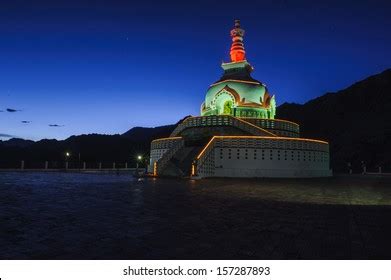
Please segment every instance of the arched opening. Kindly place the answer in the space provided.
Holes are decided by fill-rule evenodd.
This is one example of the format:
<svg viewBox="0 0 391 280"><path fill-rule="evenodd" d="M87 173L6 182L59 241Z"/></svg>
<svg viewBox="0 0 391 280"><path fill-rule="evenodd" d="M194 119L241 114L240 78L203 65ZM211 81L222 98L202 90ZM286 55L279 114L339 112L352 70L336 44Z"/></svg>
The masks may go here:
<svg viewBox="0 0 391 280"><path fill-rule="evenodd" d="M234 96L230 93L226 91L222 91L218 93L217 93L214 99L214 103L216 107L218 116L219 115L233 115L233 110L235 102L235 100Z"/></svg>

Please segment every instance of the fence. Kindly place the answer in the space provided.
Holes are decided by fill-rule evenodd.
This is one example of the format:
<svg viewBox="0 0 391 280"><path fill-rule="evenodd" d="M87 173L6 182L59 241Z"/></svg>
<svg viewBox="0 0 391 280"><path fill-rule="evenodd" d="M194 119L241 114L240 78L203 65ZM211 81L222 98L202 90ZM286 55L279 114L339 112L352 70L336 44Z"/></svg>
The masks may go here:
<svg viewBox="0 0 391 280"><path fill-rule="evenodd" d="M146 168L142 165L136 166L130 166L130 164L126 162L109 162L105 161L99 162L70 161L26 161L22 160L18 161L15 160L11 161L6 161L2 160L4 161L0 161L0 169L3 170L69 170L122 170L138 168Z"/></svg>

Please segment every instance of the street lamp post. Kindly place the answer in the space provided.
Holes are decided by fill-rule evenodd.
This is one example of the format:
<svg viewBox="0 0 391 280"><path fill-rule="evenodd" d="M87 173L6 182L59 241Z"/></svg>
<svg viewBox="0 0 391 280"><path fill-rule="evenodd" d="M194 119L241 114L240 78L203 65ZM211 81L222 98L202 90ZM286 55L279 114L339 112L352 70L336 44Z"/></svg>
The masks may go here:
<svg viewBox="0 0 391 280"><path fill-rule="evenodd" d="M67 151L65 154L66 163L65 161L65 168L67 171L68 167L68 162L70 155L69 151L68 153Z"/></svg>
<svg viewBox="0 0 391 280"><path fill-rule="evenodd" d="M140 155L137 156L136 171L136 172L138 176L139 163L141 162L142 158L142 156Z"/></svg>

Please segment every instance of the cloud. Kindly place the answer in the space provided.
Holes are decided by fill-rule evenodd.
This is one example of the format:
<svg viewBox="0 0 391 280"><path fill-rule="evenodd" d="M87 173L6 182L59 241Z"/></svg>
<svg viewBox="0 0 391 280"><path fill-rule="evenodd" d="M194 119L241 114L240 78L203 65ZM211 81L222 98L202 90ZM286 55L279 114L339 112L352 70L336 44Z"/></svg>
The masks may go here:
<svg viewBox="0 0 391 280"><path fill-rule="evenodd" d="M12 113L20 111L23 111L21 110L9 108L7 108L6 111Z"/></svg>
<svg viewBox="0 0 391 280"><path fill-rule="evenodd" d="M49 124L49 127L62 127L65 125L53 124Z"/></svg>
<svg viewBox="0 0 391 280"><path fill-rule="evenodd" d="M13 138L14 136L8 134L0 133L0 137L7 138Z"/></svg>
<svg viewBox="0 0 391 280"><path fill-rule="evenodd" d="M28 121L24 120L20 122L26 124L32 123L30 122L32 121Z"/></svg>

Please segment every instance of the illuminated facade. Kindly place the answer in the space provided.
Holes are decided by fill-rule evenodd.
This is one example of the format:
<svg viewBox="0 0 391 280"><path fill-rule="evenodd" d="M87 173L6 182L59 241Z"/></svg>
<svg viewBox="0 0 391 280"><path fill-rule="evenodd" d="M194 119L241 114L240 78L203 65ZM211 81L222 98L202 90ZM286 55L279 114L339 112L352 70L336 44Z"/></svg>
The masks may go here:
<svg viewBox="0 0 391 280"><path fill-rule="evenodd" d="M244 30L240 28L240 23L236 19L234 29L231 30L232 44L230 54L231 58L231 62L227 63L222 63L222 67L224 71L223 76L217 81L210 86L207 92L205 100L201 106L201 116L218 115L229 115L244 118L274 118L276 110L276 106L275 97L270 94L266 86L261 82L251 77L251 73L254 69L247 61L245 57L245 51L243 43Z"/></svg>
<svg viewBox="0 0 391 280"><path fill-rule="evenodd" d="M201 117L188 117L179 124L168 138L152 140L150 162L148 171L155 176L169 176L202 178L209 177L320 177L331 176L332 172L329 168L329 146L327 142L317 140L300 138L300 129L298 124L284 120L275 119L276 109L275 97L269 93L268 89L263 83L252 78L251 73L254 69L247 61L243 42L244 30L240 28L240 22L236 19L234 28L231 32L232 44L230 52L231 62L221 64L224 72L221 78L210 86L206 94L205 100L201 106Z"/></svg>

